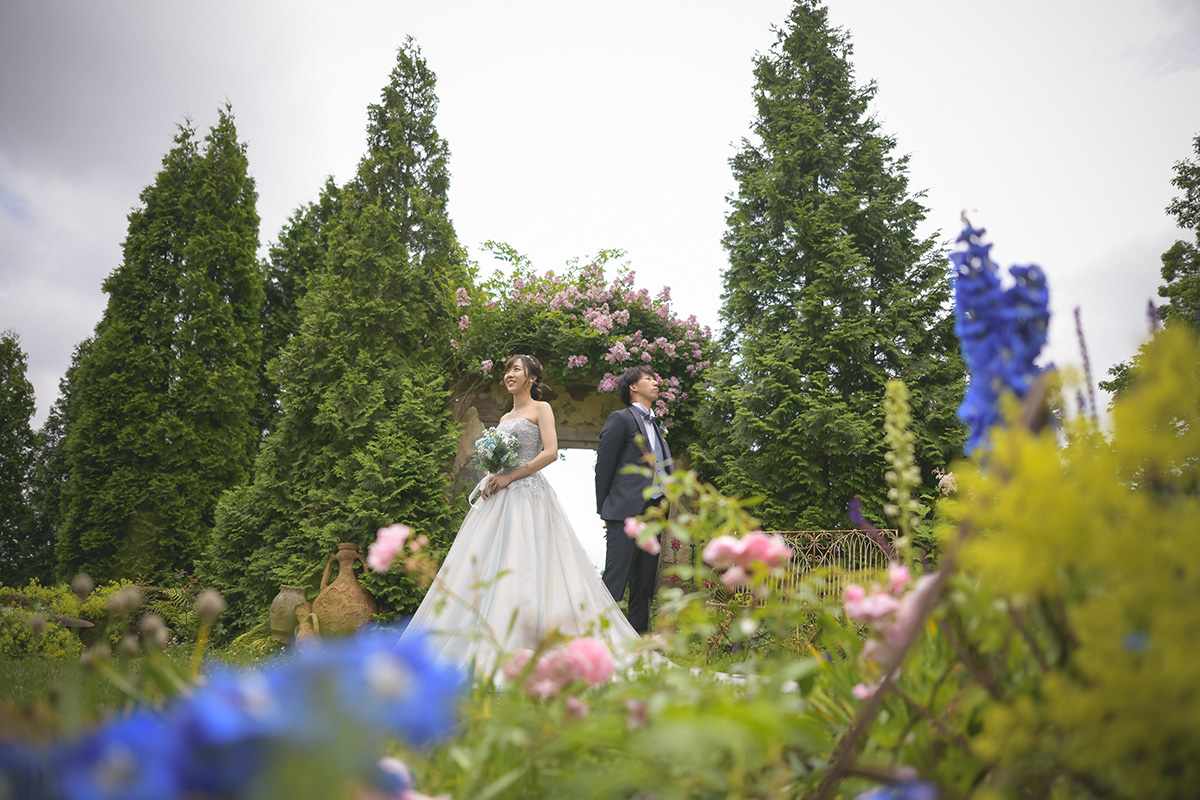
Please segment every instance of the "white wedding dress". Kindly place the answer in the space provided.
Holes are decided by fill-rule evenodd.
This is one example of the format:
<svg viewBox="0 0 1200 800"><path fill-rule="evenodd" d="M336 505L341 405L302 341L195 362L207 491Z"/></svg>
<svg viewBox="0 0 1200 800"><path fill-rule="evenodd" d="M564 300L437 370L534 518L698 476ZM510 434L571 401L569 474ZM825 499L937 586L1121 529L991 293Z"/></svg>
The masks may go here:
<svg viewBox="0 0 1200 800"><path fill-rule="evenodd" d="M642 642L605 587L578 540L562 506L541 470L473 503L433 583L405 632L421 630L440 659L469 670L473 662L476 676L492 675L505 657L523 648L535 649L551 631L570 636L592 636L605 642L618 661ZM499 432L515 434L520 443L521 465L543 451L539 425L518 417L498 424Z"/></svg>

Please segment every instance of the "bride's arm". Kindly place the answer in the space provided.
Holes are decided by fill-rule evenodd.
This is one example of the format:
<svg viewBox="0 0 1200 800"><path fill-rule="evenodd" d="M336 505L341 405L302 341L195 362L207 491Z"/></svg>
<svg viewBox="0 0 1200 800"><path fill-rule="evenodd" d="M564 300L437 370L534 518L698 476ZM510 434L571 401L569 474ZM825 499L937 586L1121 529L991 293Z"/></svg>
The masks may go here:
<svg viewBox="0 0 1200 800"><path fill-rule="evenodd" d="M502 488L515 480L529 476L555 461L558 457L558 446L555 422L553 411L548 403L543 402L539 405L537 423L540 430L543 446L543 450L527 463L510 472L499 475L493 476L492 480L496 482L496 488Z"/></svg>

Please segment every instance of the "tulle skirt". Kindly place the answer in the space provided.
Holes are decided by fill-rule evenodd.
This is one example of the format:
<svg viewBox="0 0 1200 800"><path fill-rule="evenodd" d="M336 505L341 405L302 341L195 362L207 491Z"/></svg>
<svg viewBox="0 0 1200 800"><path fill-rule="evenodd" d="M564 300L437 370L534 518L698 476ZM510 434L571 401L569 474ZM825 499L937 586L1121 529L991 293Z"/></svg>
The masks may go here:
<svg viewBox="0 0 1200 800"><path fill-rule="evenodd" d="M475 499L434 582L405 632L423 631L439 658L484 676L492 674L507 656L523 648L536 649L546 636L556 631L567 636L592 636L605 642L618 660L642 641L617 606L578 540L562 505L541 472L513 482L486 499Z"/></svg>

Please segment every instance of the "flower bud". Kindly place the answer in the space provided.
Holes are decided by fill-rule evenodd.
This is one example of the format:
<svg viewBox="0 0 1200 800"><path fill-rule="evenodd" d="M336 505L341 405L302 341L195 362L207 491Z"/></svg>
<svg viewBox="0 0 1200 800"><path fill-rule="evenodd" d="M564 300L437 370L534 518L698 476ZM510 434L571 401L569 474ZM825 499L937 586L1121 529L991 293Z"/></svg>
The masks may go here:
<svg viewBox="0 0 1200 800"><path fill-rule="evenodd" d="M160 650L165 648L169 638L168 630L164 620L159 614L149 613L144 616L140 622L139 626L144 641Z"/></svg>
<svg viewBox="0 0 1200 800"><path fill-rule="evenodd" d="M80 572L72 580L70 585L73 591L80 600L83 600L90 595L94 588L94 583L88 574Z"/></svg>
<svg viewBox="0 0 1200 800"><path fill-rule="evenodd" d="M206 589L198 595L195 605L195 611L203 623L211 625L223 612L228 607L220 593L212 589Z"/></svg>
<svg viewBox="0 0 1200 800"><path fill-rule="evenodd" d="M141 605L142 593L136 586L129 585L114 594L109 599L107 608L110 614L119 615L129 615Z"/></svg>
<svg viewBox="0 0 1200 800"><path fill-rule="evenodd" d="M109 645L107 641L102 641L83 651L80 656L80 662L86 665L91 665L103 661L109 660L111 653Z"/></svg>
<svg viewBox="0 0 1200 800"><path fill-rule="evenodd" d="M118 644L118 652L123 656L130 657L134 657L138 655L141 649L139 642L135 637L127 634L121 638Z"/></svg>

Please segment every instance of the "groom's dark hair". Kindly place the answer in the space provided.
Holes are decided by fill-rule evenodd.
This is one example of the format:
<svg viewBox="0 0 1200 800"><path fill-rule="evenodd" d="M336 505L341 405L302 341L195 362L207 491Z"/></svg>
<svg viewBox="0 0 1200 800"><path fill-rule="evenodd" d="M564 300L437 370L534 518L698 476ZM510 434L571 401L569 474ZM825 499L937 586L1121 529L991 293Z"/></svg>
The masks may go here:
<svg viewBox="0 0 1200 800"><path fill-rule="evenodd" d="M649 365L641 364L642 365L633 366L626 368L617 383L617 392L620 399L625 406L630 406L632 402L631 398L630 387L640 379L642 375L647 375L654 376L654 371Z"/></svg>

